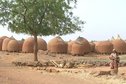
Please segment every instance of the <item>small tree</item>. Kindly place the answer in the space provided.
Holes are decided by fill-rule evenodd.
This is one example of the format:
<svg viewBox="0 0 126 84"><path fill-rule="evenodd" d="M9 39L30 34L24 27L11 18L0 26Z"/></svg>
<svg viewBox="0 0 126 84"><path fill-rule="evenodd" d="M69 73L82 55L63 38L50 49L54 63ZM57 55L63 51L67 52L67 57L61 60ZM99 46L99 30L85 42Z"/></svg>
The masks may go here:
<svg viewBox="0 0 126 84"><path fill-rule="evenodd" d="M23 33L33 35L34 37L35 44L34 47L34 61L38 61L37 54L38 49L37 46L37 36L43 36L59 34L57 35L63 35L71 33L73 33L76 31L81 31L81 27L83 23L83 21L79 20L79 18L78 17L74 17L73 14L72 9L75 8L76 4L77 1L75 0L0 0L0 23L3 25L8 25L8 29L13 32L19 33Z"/></svg>

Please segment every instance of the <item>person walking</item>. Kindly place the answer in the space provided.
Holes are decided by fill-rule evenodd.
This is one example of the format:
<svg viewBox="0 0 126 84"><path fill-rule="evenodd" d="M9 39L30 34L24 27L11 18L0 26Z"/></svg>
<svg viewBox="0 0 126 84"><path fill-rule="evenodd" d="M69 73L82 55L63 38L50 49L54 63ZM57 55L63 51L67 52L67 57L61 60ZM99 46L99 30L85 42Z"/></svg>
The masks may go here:
<svg viewBox="0 0 126 84"><path fill-rule="evenodd" d="M110 64L111 74L118 74L118 68L120 60L120 59L116 50L114 48L110 56L109 57L110 61L111 60Z"/></svg>

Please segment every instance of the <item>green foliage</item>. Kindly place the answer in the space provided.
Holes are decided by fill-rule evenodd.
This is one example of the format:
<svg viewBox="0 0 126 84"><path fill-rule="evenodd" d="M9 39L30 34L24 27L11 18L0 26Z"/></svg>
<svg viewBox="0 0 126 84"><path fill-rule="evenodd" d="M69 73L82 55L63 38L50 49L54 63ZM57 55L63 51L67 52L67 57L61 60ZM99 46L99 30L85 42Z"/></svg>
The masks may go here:
<svg viewBox="0 0 126 84"><path fill-rule="evenodd" d="M73 33L76 31L81 31L82 24L84 24L84 22L80 20L79 19L78 17L74 17L73 14L72 9L75 8L76 4L77 1L75 0L0 0L0 23L3 25L8 25L8 29L12 31L13 32L20 33L24 33L32 35L37 35L35 36L42 35L53 35L57 34L59 35L63 35L71 33Z"/></svg>

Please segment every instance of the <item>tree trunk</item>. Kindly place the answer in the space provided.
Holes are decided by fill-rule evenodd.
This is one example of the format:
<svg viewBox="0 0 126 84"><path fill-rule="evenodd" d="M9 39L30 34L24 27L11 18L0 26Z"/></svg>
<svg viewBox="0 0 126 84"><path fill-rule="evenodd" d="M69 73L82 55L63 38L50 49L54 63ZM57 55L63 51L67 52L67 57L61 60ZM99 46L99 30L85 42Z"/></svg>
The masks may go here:
<svg viewBox="0 0 126 84"><path fill-rule="evenodd" d="M34 35L34 61L38 61L37 53L38 51L38 44L37 39L37 35Z"/></svg>

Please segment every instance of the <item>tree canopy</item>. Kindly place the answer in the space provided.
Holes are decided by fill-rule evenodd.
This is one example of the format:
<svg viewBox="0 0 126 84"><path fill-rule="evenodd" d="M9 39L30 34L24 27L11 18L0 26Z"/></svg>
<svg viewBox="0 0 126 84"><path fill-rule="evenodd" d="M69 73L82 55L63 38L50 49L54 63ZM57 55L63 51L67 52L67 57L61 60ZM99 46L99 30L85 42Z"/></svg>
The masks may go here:
<svg viewBox="0 0 126 84"><path fill-rule="evenodd" d="M63 35L71 33L73 33L76 31L81 31L81 27L83 23L84 22L78 19L80 18L73 16L72 10L76 4L77 1L75 0L1 0L0 3L0 22L3 26L4 25L8 24L8 29L12 31L13 32L20 33L24 33L32 35L52 35L58 34L59 35ZM71 6L73 5L74 3L74 6ZM72 5L71 4L72 2Z"/></svg>
<svg viewBox="0 0 126 84"><path fill-rule="evenodd" d="M34 45L34 61L38 61L37 54L38 45L37 44L37 37L38 35L42 36L53 35L63 35L71 33L73 33L76 31L81 31L81 27L83 23L83 21L79 20L79 18L74 16L72 10L76 4L77 1L75 0L0 0L0 23L3 25L8 25L8 29L13 32L19 33L23 33L33 35L34 37L35 44Z"/></svg>

